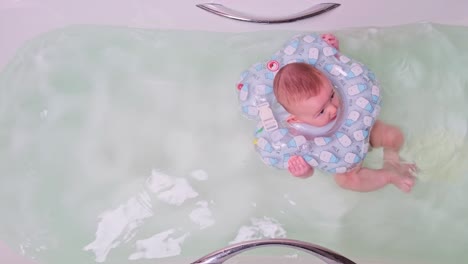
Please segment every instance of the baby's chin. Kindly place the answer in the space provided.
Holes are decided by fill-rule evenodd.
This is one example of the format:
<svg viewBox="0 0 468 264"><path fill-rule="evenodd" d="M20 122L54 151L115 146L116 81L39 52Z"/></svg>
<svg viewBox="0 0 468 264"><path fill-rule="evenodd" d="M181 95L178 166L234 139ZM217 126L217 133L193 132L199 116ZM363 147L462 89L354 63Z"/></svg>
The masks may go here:
<svg viewBox="0 0 468 264"><path fill-rule="evenodd" d="M337 116L333 117L335 118L329 120L328 122L324 123L311 123L305 122L308 124L312 126L319 127L323 127L328 125L336 120Z"/></svg>
<svg viewBox="0 0 468 264"><path fill-rule="evenodd" d="M312 125L318 127L323 127L329 124L330 122L323 124Z"/></svg>
<svg viewBox="0 0 468 264"><path fill-rule="evenodd" d="M323 127L330 123L331 122L323 123L324 124L320 123L304 122L305 123L311 126L318 127Z"/></svg>

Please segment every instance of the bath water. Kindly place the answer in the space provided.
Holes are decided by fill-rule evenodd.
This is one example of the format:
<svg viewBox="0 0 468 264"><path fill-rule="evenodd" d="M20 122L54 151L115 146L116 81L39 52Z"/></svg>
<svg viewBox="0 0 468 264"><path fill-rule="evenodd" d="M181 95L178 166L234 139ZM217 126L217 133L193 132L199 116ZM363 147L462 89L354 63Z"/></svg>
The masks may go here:
<svg viewBox="0 0 468 264"><path fill-rule="evenodd" d="M468 119L468 29L430 24L416 24L390 28L363 28L338 31L342 52L368 65L380 80L384 103L380 119L399 126L407 136L402 155L406 160L416 162L421 170L413 193L404 194L392 186L372 193L356 193L340 189L329 174L318 173L306 180L292 178L287 172L269 168L261 162L253 147L254 122L241 117L237 99L236 86L240 73L254 63L266 59L293 35L302 32L270 31L250 33L225 33L151 30L90 26L70 27L48 33L26 43L0 75L0 239L17 251L42 263L169 263L184 258L195 259L229 244L257 238L287 238L303 240L330 248L352 259L371 259L396 263L457 263L468 258L466 251L468 236L466 201L468 197L467 133ZM376 148L366 158L365 165L376 168L382 165L382 151Z"/></svg>

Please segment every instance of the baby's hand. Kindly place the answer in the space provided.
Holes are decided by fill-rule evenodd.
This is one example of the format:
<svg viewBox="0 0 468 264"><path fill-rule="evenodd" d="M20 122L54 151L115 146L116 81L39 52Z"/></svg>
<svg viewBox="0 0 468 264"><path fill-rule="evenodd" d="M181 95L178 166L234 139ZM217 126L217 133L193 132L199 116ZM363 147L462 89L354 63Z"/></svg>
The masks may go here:
<svg viewBox="0 0 468 264"><path fill-rule="evenodd" d="M339 42L335 35L331 34L322 34L321 36L323 40L329 44L331 46L338 50L339 50Z"/></svg>
<svg viewBox="0 0 468 264"><path fill-rule="evenodd" d="M300 156L292 156L288 161L288 169L290 173L294 176L302 178L306 178L312 176L312 175L314 171L312 167Z"/></svg>

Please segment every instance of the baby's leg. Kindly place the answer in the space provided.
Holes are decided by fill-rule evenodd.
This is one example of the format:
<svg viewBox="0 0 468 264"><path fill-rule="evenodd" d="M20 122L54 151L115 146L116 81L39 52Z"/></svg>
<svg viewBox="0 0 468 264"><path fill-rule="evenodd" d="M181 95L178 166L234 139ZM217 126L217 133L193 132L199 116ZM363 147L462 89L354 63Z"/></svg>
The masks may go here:
<svg viewBox="0 0 468 264"><path fill-rule="evenodd" d="M331 34L322 34L321 36L323 40L329 44L331 46L338 50L339 50L339 42L335 35Z"/></svg>
<svg viewBox="0 0 468 264"><path fill-rule="evenodd" d="M397 187L404 192L410 192L414 184L414 180L411 175L409 171L404 174L400 174L394 170L391 170L384 168L376 170L367 168L358 168L349 172L335 175L335 180L340 187L351 190L355 191L364 192L368 192L377 190L382 188L388 184L393 184Z"/></svg>
<svg viewBox="0 0 468 264"><path fill-rule="evenodd" d="M394 126L386 124L383 121L377 120L371 130L370 142L373 147L382 147L394 150L398 152L404 144L404 138L403 134L400 129Z"/></svg>
<svg viewBox="0 0 468 264"><path fill-rule="evenodd" d="M404 143L404 135L398 127L387 124L377 119L371 131L370 136L370 144L374 147L384 147L384 161L395 161L399 162L400 160L399 152Z"/></svg>
<svg viewBox="0 0 468 264"><path fill-rule="evenodd" d="M403 162L399 156L399 152L404 143L404 138L403 134L399 128L384 123L384 122L377 120L371 131L370 142L373 147L384 147L384 165L382 169L390 173L394 176L401 176L394 179L392 183L401 189L405 189L409 186L412 187L414 183L414 177L412 176L417 170L417 166L413 163Z"/></svg>

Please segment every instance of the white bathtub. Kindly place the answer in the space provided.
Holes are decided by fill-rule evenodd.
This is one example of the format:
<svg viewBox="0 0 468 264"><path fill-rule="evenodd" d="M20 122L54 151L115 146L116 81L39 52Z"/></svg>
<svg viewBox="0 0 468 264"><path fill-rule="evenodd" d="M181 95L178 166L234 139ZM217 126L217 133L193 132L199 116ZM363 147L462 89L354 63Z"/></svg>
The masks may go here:
<svg viewBox="0 0 468 264"><path fill-rule="evenodd" d="M28 0L1 0L0 5L0 70L13 55L18 47L27 40L39 34L50 30L72 24L95 24L116 25L133 27L187 29L215 31L248 31L282 29L311 30L320 30L367 26L386 26L425 21L448 24L468 25L468 18L465 13L468 8L468 2L457 0L415 0L411 1L399 0L390 1L382 0L339 0L333 1L342 4L338 9L318 17L287 24L269 25L253 24L225 19L208 13L196 7L195 4L205 2L194 0L178 1L144 0L131 1L127 0L74 1L46 0L42 1ZM226 0L210 1L220 3L233 8L251 13L264 15L268 14L279 15L296 12L321 1L311 0L300 0L289 2L278 0L234 1Z"/></svg>
<svg viewBox="0 0 468 264"><path fill-rule="evenodd" d="M177 29L236 32L281 29L308 30L322 30L366 26L389 26L424 21L456 25L468 25L468 17L465 13L468 9L468 1L452 0L414 0L410 1L402 0L387 1L383 0L338 0L334 1L343 5L339 8L321 16L287 24L269 25L246 23L222 18L208 13L194 6L203 2L194 0L178 1L144 0L99 0L66 1L58 0L1 0L0 5L0 71L25 41L53 29L75 24L92 24L150 28ZM269 14L278 15L297 12L320 1L313 1L299 0L286 4L286 1L276 0L238 1L221 0L215 2L224 4L235 9L247 11L251 13L265 15ZM0 263L21 263L21 257L8 250L4 243L0 243ZM249 259L253 263L260 263L259 259ZM361 263L381 263L369 261ZM163 261L154 263L167 263ZM267 262L272 263L270 258Z"/></svg>

